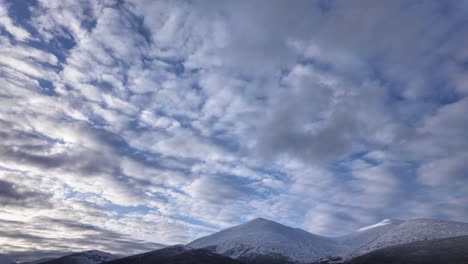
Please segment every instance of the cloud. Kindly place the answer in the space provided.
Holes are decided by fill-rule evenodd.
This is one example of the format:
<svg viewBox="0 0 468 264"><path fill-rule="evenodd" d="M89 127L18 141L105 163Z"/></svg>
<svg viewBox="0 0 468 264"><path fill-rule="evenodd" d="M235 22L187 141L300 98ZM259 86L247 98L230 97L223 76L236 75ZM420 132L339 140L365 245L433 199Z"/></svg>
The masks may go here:
<svg viewBox="0 0 468 264"><path fill-rule="evenodd" d="M454 185L466 189L466 172L468 168L466 162L468 159L468 153L462 153L462 154L448 158L437 160L432 161L423 165L423 166L418 169L420 181L430 186L452 186Z"/></svg>
<svg viewBox="0 0 468 264"><path fill-rule="evenodd" d="M0 26L1 26L10 34L15 38L18 40L23 41L31 37L30 33L26 30L20 26L19 26L10 18L7 4L2 0L0 3Z"/></svg>
<svg viewBox="0 0 468 264"><path fill-rule="evenodd" d="M247 198L251 192L246 188L242 185L234 181L230 182L229 180L222 177L205 177L200 178L196 180L187 188L187 192L191 195L193 199L204 200L210 203L218 204L223 203L227 203L232 202L236 200L243 200Z"/></svg>
<svg viewBox="0 0 468 264"><path fill-rule="evenodd" d="M92 243L92 247L97 249L118 254L131 254L154 250L162 247L163 245L155 243L146 243L143 241L128 239L117 233L102 229L92 225L88 225L73 221L46 218L33 218L34 222L30 223L9 221L0 221L3 230L15 230L13 231L1 231L2 240L6 240L15 245L14 247L7 244L3 244L4 248L10 251L10 255L21 261L29 261L38 259L44 257L56 256L56 257L87 249ZM67 237L45 237L37 230L42 228L42 231L63 232L67 234ZM34 248L28 248L27 243L33 243L41 246ZM30 225L27 229L20 228L26 224ZM38 235L33 235L27 232L31 232Z"/></svg>
<svg viewBox="0 0 468 264"><path fill-rule="evenodd" d="M338 76L325 73L311 65L295 65L292 70L284 79L284 90L278 94L272 106L275 111L270 115L270 119L258 133L258 145L261 153L271 156L278 154L289 154L308 161L319 162L334 160L356 151L355 144L356 140L367 141L375 141L377 127L384 121L390 118L381 104L386 93L385 88L375 83L347 83Z"/></svg>
<svg viewBox="0 0 468 264"><path fill-rule="evenodd" d="M42 256L95 248L115 252L148 250L156 244L184 243L202 235L260 216L322 234L338 235L389 217L398 218L429 217L466 221L466 165L466 91L463 77L466 70L466 3L413 2L385 1L377 5L371 1L361 3L296 1L286 4L281 1L230 2L224 1L53 1L41 0L24 6L0 1L0 86L0 202L4 205L0 211L5 239L0 241L2 248L21 258L33 258L36 247ZM101 237L86 245L89 236Z"/></svg>
<svg viewBox="0 0 468 264"><path fill-rule="evenodd" d="M38 192L28 190L24 190L23 186L17 186L11 182L0 180L0 204L3 206L11 206L28 207L43 206L47 206L47 199L50 198L46 194Z"/></svg>

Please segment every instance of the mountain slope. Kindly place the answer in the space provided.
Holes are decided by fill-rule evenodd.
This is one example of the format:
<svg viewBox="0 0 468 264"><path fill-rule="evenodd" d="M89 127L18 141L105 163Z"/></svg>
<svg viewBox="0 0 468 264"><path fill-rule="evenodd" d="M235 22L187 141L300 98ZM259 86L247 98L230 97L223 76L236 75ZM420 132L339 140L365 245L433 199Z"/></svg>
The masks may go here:
<svg viewBox="0 0 468 264"><path fill-rule="evenodd" d="M92 251L87 251L68 255L58 258L44 262L41 262L41 264L96 264L115 259L116 257L109 253L96 250L90 250Z"/></svg>
<svg viewBox="0 0 468 264"><path fill-rule="evenodd" d="M177 245L141 254L105 262L105 264L152 264L156 263L161 264L242 264L241 262L222 255L217 254L205 249L194 249L184 246Z"/></svg>
<svg viewBox="0 0 468 264"><path fill-rule="evenodd" d="M356 250L352 255L354 256L361 255L374 250L391 246L417 241L440 239L443 238L468 235L468 223L464 223L440 220L420 219L406 221L393 228L371 243Z"/></svg>
<svg viewBox="0 0 468 264"><path fill-rule="evenodd" d="M181 245L176 245L144 253L113 260L106 262L107 263L117 264L130 263L151 263L163 260L165 259L187 251L191 249L191 248Z"/></svg>
<svg viewBox="0 0 468 264"><path fill-rule="evenodd" d="M56 259L54 258L40 258L42 259L38 259L33 261L26 262L22 262L19 264L37 264L42 263Z"/></svg>
<svg viewBox="0 0 468 264"><path fill-rule="evenodd" d="M364 255L355 258L345 263L350 264L373 264L377 263L382 264L399 264L403 263L408 264L439 264L443 263L458 264L464 264L468 263L468 236L464 236L460 237L455 237L433 240L413 242L385 248L373 251Z"/></svg>
<svg viewBox="0 0 468 264"><path fill-rule="evenodd" d="M373 242L388 232L389 232L405 221L393 219L386 219L382 221L373 225L367 226L360 229L348 235L343 236L335 238L337 242L341 243L344 249L339 255L345 256Z"/></svg>
<svg viewBox="0 0 468 264"><path fill-rule="evenodd" d="M235 258L243 257L244 259L250 256L264 255L281 256L289 258L292 260L302 262L313 261L325 255L335 254L341 250L338 244L333 239L315 235L300 229L288 227L266 219L258 218L248 222L216 233L196 240L186 245L195 248L201 248L212 247L216 253Z"/></svg>

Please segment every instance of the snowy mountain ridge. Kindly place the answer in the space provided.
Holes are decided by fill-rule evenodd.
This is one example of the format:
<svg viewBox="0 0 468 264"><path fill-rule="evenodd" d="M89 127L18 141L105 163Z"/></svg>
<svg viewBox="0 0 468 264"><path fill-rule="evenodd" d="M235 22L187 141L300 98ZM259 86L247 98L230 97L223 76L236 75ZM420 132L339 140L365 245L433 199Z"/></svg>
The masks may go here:
<svg viewBox="0 0 468 264"><path fill-rule="evenodd" d="M468 235L468 223L455 222L443 220L421 219L415 219L403 222L394 228L389 232L387 232L371 243L355 251L352 255L361 255L374 250L382 248L411 242L447 238L449 237L464 236Z"/></svg>
<svg viewBox="0 0 468 264"><path fill-rule="evenodd" d="M258 218L246 223L226 229L211 235L197 239L186 245L193 248L211 248L217 253L234 258L246 257L258 255L273 255L278 254L296 262L311 262L327 256L340 256L347 258L361 255L374 250L386 247L415 241L437 239L449 237L468 235L468 224L456 222L440 220L418 219L406 221L391 219L386 219L378 223L361 228L350 234L338 237L326 237L313 234L301 229L293 228L262 218Z"/></svg>
<svg viewBox="0 0 468 264"><path fill-rule="evenodd" d="M405 221L399 220L390 219L386 219L376 224L371 225L361 228L356 231L344 236L334 238L337 243L341 244L344 250L340 252L340 256L346 257L354 254L359 249L373 242L386 233L390 231Z"/></svg>
<svg viewBox="0 0 468 264"><path fill-rule="evenodd" d="M246 256L259 254L263 255L272 254L278 254L286 256L295 261L307 261L316 259L331 252L337 252L338 248L333 239L312 234L306 231L297 228L293 228L262 218L258 218L251 221L196 240L186 245L195 248L215 247L214 252L234 258L238 258L242 256Z"/></svg>
<svg viewBox="0 0 468 264"><path fill-rule="evenodd" d="M133 263L137 260L144 259L149 261L167 259L178 261L182 259L190 259L194 257L204 261L218 261L224 263L228 257L235 259L232 263L240 263L244 261L248 263L306 263L319 262L325 259L338 259L342 258L347 261L374 251L401 245L403 249L408 243L416 242L433 241L440 239L468 236L468 223L440 220L422 219L406 220L386 219L377 223L360 228L349 234L337 237L327 237L314 234L298 228L294 228L263 218L259 218L218 232L208 236L197 239L186 245L176 245L153 251L123 258L119 261L111 254L96 250L87 251L68 255L40 263L47 264L92 264L105 263L122 264ZM14 262L6 256L0 254L0 264L14 264Z"/></svg>

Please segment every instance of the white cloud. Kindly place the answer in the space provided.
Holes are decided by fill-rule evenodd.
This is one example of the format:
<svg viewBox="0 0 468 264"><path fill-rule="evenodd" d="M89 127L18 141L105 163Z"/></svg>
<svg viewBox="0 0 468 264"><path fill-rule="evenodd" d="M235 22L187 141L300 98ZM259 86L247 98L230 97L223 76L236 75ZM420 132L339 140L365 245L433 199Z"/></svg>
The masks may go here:
<svg viewBox="0 0 468 264"><path fill-rule="evenodd" d="M0 167L14 174L2 174L2 186L10 196L23 198L26 193L39 197L40 202L32 203L26 198L14 203L8 196L0 198L9 207L0 209L0 218L18 222L32 237L19 237L9 241L25 253L35 245L43 251L56 250L65 237L58 237L49 243L42 242L55 236L52 230L37 230L37 222L71 234L70 250L86 249L79 234L104 234L106 238L92 246L114 251L135 244L139 238L149 242L182 243L198 236L259 216L266 217L323 234L339 234L387 217L434 217L466 219L466 202L459 194L465 192L467 103L463 77L466 55L464 27L451 31L463 24L463 6L447 6L450 19L439 12L437 3L407 4L405 11L399 8L400 3L389 1L377 5L370 1L367 16L355 16L359 9L351 2L336 2L324 11L316 6L316 2L302 1L286 4L281 1L234 2L124 1L42 1L30 8L31 18L21 23L35 29L33 46L31 34L14 21L5 4L0 5L0 27L10 33L1 37L0 102ZM15 250L6 240L1 240L2 247ZM108 239L117 238L119 243L111 246Z"/></svg>
<svg viewBox="0 0 468 264"><path fill-rule="evenodd" d="M16 26L13 20L12 20L8 13L8 7L6 3L2 0L1 2L0 0L0 26L7 30L12 36L18 40L23 41L31 37L30 33L26 30L23 28L17 25Z"/></svg>
<svg viewBox="0 0 468 264"><path fill-rule="evenodd" d="M418 171L420 181L424 184L431 186L456 186L460 188L465 189L468 187L467 183L468 159L468 153L461 153L461 154L452 156L445 158L429 162L420 167Z"/></svg>

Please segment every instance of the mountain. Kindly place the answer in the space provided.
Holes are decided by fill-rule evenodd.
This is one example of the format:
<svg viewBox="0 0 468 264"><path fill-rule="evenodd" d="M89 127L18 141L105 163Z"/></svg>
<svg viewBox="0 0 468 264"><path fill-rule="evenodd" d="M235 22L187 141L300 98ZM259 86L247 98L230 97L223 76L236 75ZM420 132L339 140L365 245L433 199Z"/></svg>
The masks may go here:
<svg viewBox="0 0 468 264"><path fill-rule="evenodd" d="M403 263L408 264L439 264L443 263L456 264L464 264L468 263L468 236L461 236L441 239L413 242L379 249L355 258L345 263L350 264L373 264L377 263L382 264L399 264Z"/></svg>
<svg viewBox="0 0 468 264"><path fill-rule="evenodd" d="M197 263L214 264L220 263L233 264L239 263L252 264L329 263L341 263L345 261L356 261L362 259L361 256L371 256L372 258L390 256L389 260L400 257L397 252L407 252L411 258L415 259L429 252L434 248L434 258L455 259L463 257L466 247L464 243L468 236L468 223L463 223L443 220L417 219L405 221L393 219L386 219L378 223L361 228L347 235L338 237L326 237L313 234L301 229L289 227L263 218L258 218L246 223L223 230L208 236L197 239L186 245L179 245L165 248L141 254L118 259L108 253L94 250L69 255L41 263L46 264L96 264L100 263L117 264L150 264L154 263L169 264ZM0 264L14 264L11 260L0 254ZM453 257L442 254L442 251L453 244L454 251L445 250ZM415 255L409 254L412 250L419 253Z"/></svg>
<svg viewBox="0 0 468 264"><path fill-rule="evenodd" d="M444 238L468 235L468 224L450 221L423 219L418 219L405 221L393 219L387 219L372 225L361 228L354 232L344 236L336 237L325 237L316 235L300 229L290 227L262 218L258 218L246 223L226 229L211 235L197 239L186 245L193 248L208 248L217 253L249 263L264 263L313 262L323 258L341 257L348 259L359 256L378 249L416 241L432 240Z"/></svg>
<svg viewBox="0 0 468 264"><path fill-rule="evenodd" d="M5 255L1 254L0 255L0 264L13 264L15 263L12 259Z"/></svg>
<svg viewBox="0 0 468 264"><path fill-rule="evenodd" d="M109 253L101 251L95 250L81 252L68 255L58 258L43 262L40 264L96 264L112 260L116 258L116 257Z"/></svg>
<svg viewBox="0 0 468 264"><path fill-rule="evenodd" d="M35 261L26 262L22 262L19 264L36 264L43 263L54 259L56 258L40 258L42 259L33 260Z"/></svg>
<svg viewBox="0 0 468 264"><path fill-rule="evenodd" d="M341 251L340 245L330 238L319 236L297 228L293 228L262 218L258 218L248 222L216 233L196 240L186 245L195 248L211 248L217 253L234 258L241 258L245 261L251 257L258 257L259 255L285 258L285 260L304 262L310 262L318 259L323 256L334 254Z"/></svg>
<svg viewBox="0 0 468 264"><path fill-rule="evenodd" d="M350 234L343 236L334 238L336 241L341 244L344 251L338 254L342 256L346 256L367 245L373 242L383 235L389 232L393 229L405 221L393 219L386 219L378 223L361 228L354 232Z"/></svg>
<svg viewBox="0 0 468 264"><path fill-rule="evenodd" d="M194 249L181 245L178 245L169 247L145 253L105 262L105 264L152 264L156 263L161 264L242 264L242 262L212 252L206 249Z"/></svg>
<svg viewBox="0 0 468 264"><path fill-rule="evenodd" d="M464 223L442 220L420 219L415 219L406 221L392 228L376 239L372 242L355 250L352 254L352 256L362 255L368 252L382 248L417 241L440 239L443 238L468 235L468 223Z"/></svg>
<svg viewBox="0 0 468 264"><path fill-rule="evenodd" d="M152 251L136 255L134 255L122 258L109 261L107 263L117 264L130 263L148 263L155 262L161 259L168 258L187 251L192 249L183 245L175 245L177 246L172 246Z"/></svg>

